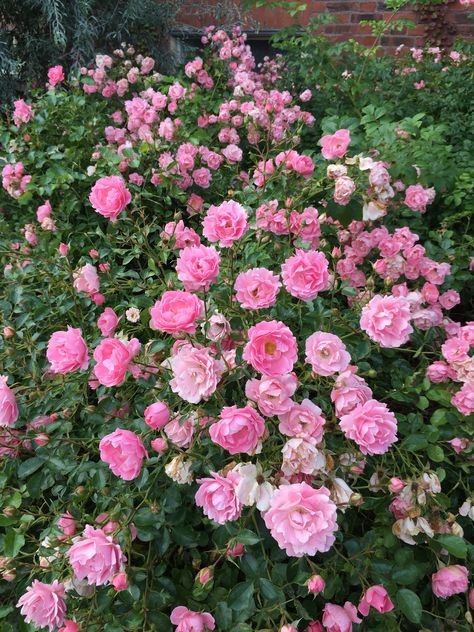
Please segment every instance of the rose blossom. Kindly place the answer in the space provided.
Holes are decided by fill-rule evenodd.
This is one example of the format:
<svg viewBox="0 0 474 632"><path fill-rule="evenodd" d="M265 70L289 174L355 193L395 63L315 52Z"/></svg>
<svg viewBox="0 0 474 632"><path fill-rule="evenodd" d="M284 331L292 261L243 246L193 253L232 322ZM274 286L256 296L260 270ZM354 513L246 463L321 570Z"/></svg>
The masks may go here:
<svg viewBox="0 0 474 632"><path fill-rule="evenodd" d="M349 413L341 417L339 424L341 429L347 438L354 440L358 445L363 454L384 454L397 439L397 421L395 416L388 408L386 404L376 401L378 400L370 399L363 404L359 404Z"/></svg>
<svg viewBox="0 0 474 632"><path fill-rule="evenodd" d="M27 588L26 593L21 596L16 606L21 609L21 613L27 624L31 623L38 628L48 627L50 632L55 628L63 624L66 610L66 605L64 600L65 592L64 584L54 580L52 584L47 584L34 579L32 584Z"/></svg>
<svg viewBox="0 0 474 632"><path fill-rule="evenodd" d="M155 430L161 428L169 422L170 416L170 412L168 407L165 403L161 401L157 401L146 408L144 412L144 419L146 424L151 428Z"/></svg>
<svg viewBox="0 0 474 632"><path fill-rule="evenodd" d="M294 402L288 412L279 415L279 431L283 434L292 437L297 437L307 439L313 439L317 444L321 441L323 436L325 420L322 414L321 409L308 399L304 399L300 404Z"/></svg>
<svg viewBox="0 0 474 632"><path fill-rule="evenodd" d="M368 616L371 607L375 608L380 613L384 613L389 612L394 609L394 605L390 599L385 588L380 585L375 585L366 590L358 607L359 612L364 616Z"/></svg>
<svg viewBox="0 0 474 632"><path fill-rule="evenodd" d="M172 624L177 626L175 632L203 632L206 630L215 630L215 621L212 615L206 612L194 612L183 606L178 606L171 611L170 620Z"/></svg>
<svg viewBox="0 0 474 632"><path fill-rule="evenodd" d="M135 433L118 427L114 432L103 437L99 444L100 456L101 460L108 464L112 472L117 476L124 480L132 480L138 477L141 471L142 463L143 459L147 454L142 441Z"/></svg>
<svg viewBox="0 0 474 632"><path fill-rule="evenodd" d="M288 411L293 405L291 398L297 387L298 382L295 374L291 373L273 378L263 375L261 379L255 378L247 381L245 389L246 397L256 402L261 413L266 416L280 415Z"/></svg>
<svg viewBox="0 0 474 632"><path fill-rule="evenodd" d="M268 510L274 489L273 485L269 482L265 480L260 464L246 463L240 463L232 469L239 475L239 480L236 489L236 495L244 506L251 506L255 505L261 512Z"/></svg>
<svg viewBox="0 0 474 632"><path fill-rule="evenodd" d="M271 271L265 268L254 268L245 272L241 272L237 277L234 285L237 300L244 309L257 309L268 308L275 304L277 295L281 286L278 275L273 274Z"/></svg>
<svg viewBox="0 0 474 632"><path fill-rule="evenodd" d="M53 333L48 343L46 355L48 360L51 364L51 372L56 373L65 374L74 371L87 369L89 362L89 355L87 346L81 334L81 330L77 328L72 328L68 326L66 331L58 331Z"/></svg>
<svg viewBox="0 0 474 632"><path fill-rule="evenodd" d="M426 205L432 203L435 197L435 191L433 188L425 189L423 186L419 185L411 185L406 189L405 194L404 204L414 211L422 213L426 213Z"/></svg>
<svg viewBox="0 0 474 632"><path fill-rule="evenodd" d="M68 511L60 516L60 518L57 523L57 526L63 531L64 535L70 537L75 535L76 529L76 521L72 515Z"/></svg>
<svg viewBox="0 0 474 632"><path fill-rule="evenodd" d="M333 334L319 331L314 333L306 339L305 348L306 356L305 361L311 365L314 373L323 376L328 376L345 370L349 364L351 359L342 340L337 336Z"/></svg>
<svg viewBox="0 0 474 632"><path fill-rule="evenodd" d="M57 632L80 632L80 629L78 625L75 621L69 619L65 619L63 622L63 627L59 628Z"/></svg>
<svg viewBox="0 0 474 632"><path fill-rule="evenodd" d="M127 344L116 338L106 338L101 341L94 351L93 357L96 362L93 371L99 383L105 386L116 386L120 385L125 381L126 373L133 358L138 352L141 344L135 338L131 340Z"/></svg>
<svg viewBox="0 0 474 632"><path fill-rule="evenodd" d="M73 287L79 292L85 292L92 295L98 292L100 288L100 281L95 267L91 264L87 263L73 274L74 278Z"/></svg>
<svg viewBox="0 0 474 632"><path fill-rule="evenodd" d="M474 385L467 382L462 387L451 399L451 402L456 408L460 413L466 416L474 412Z"/></svg>
<svg viewBox="0 0 474 632"><path fill-rule="evenodd" d="M337 418L347 414L359 404L364 404L367 400L372 398L372 391L368 386L364 379L354 374L349 369L340 374L337 379L335 385L331 392L331 399L335 406L335 410Z"/></svg>
<svg viewBox="0 0 474 632"><path fill-rule="evenodd" d="M324 471L326 467L326 459L324 453L319 450L315 447L315 440L311 438L304 439L295 437L287 441L282 448L282 464L281 469L285 476L290 477L295 474L315 475L319 471Z"/></svg>
<svg viewBox="0 0 474 632"><path fill-rule="evenodd" d="M77 539L67 553L69 562L73 569L75 577L79 580L86 580L89 585L101 586L109 582L116 573L119 572L121 564L127 561L119 545L115 544L112 537L106 535L102 529L95 529L90 525L86 525L82 536Z"/></svg>
<svg viewBox="0 0 474 632"><path fill-rule="evenodd" d="M100 316L97 321L97 325L101 332L102 336L108 337L113 336L114 333L119 321L119 319L113 309L109 307L106 307Z"/></svg>
<svg viewBox="0 0 474 632"><path fill-rule="evenodd" d="M200 486L196 494L195 498L197 506L203 508L203 511L206 516L219 524L224 524L228 521L233 521L239 519L242 509L242 505L236 494L236 488L239 482L239 475L231 470L225 477L214 472L210 472L212 478L197 479L197 482Z"/></svg>
<svg viewBox="0 0 474 632"><path fill-rule="evenodd" d="M248 229L247 216L247 211L239 203L232 201L224 201L218 206L210 206L203 220L203 234L209 241L214 242L218 241L220 247L228 247L232 246L234 242L242 237Z"/></svg>
<svg viewBox="0 0 474 632"><path fill-rule="evenodd" d="M453 595L465 592L468 588L468 570L465 566L459 565L450 565L452 566L447 566L432 574L432 589L434 594L440 598L445 599Z"/></svg>
<svg viewBox="0 0 474 632"><path fill-rule="evenodd" d="M330 603L326 603L323 612L322 622L326 632L352 632L352 623L360 623L362 620L357 615L357 610L351 602L345 602L344 607Z"/></svg>
<svg viewBox="0 0 474 632"><path fill-rule="evenodd" d="M184 419L182 416L176 417L165 426L164 430L169 440L177 446L183 448L189 447L195 430L195 417L192 415Z"/></svg>
<svg viewBox="0 0 474 632"><path fill-rule="evenodd" d="M186 291L208 290L211 284L216 281L219 273L220 256L216 249L212 246L208 247L202 245L186 247L182 249L177 260L176 267L177 274L179 279L183 284Z"/></svg>
<svg viewBox="0 0 474 632"><path fill-rule="evenodd" d="M274 377L291 372L296 361L298 352L296 339L290 329L283 322L274 320L272 321L263 321L252 327L248 330L248 341L243 352L243 359L251 364L253 368L263 374Z"/></svg>
<svg viewBox="0 0 474 632"><path fill-rule="evenodd" d="M355 182L351 178L347 176L342 176L337 178L335 182L334 201L338 204L344 206L348 204L350 200L352 195L356 188Z"/></svg>
<svg viewBox="0 0 474 632"><path fill-rule="evenodd" d="M316 574L310 577L307 584L308 588L308 592L316 595L324 591L325 587L325 581L320 575Z"/></svg>
<svg viewBox="0 0 474 632"><path fill-rule="evenodd" d="M150 310L151 317L150 326L152 329L162 331L170 334L187 333L195 333L196 329L196 321L202 317L204 310L204 305L201 299L189 292L179 291L166 291Z"/></svg>
<svg viewBox="0 0 474 632"><path fill-rule="evenodd" d="M328 489L324 487L314 489L304 482L295 484L283 485L276 490L272 496L270 509L262 515L266 525L279 546L291 556L301 557L306 554L311 556L318 552L327 552L335 541L334 533L338 528L336 520L336 506L329 498L330 494Z"/></svg>
<svg viewBox="0 0 474 632"><path fill-rule="evenodd" d="M225 369L225 363L221 360L217 360L210 349L204 348L195 348L189 345L181 347L179 351L168 360L171 369L173 374L173 378L170 382L171 389L183 399L188 402L196 404L203 400L207 400L215 391L218 383Z"/></svg>
<svg viewBox="0 0 474 632"><path fill-rule="evenodd" d="M33 117L33 111L30 105L29 105L22 99L14 101L14 106L13 119L16 126L20 128L23 123L28 123Z"/></svg>
<svg viewBox="0 0 474 632"><path fill-rule="evenodd" d="M120 214L130 202L132 198L123 178L119 176L109 176L98 179L92 188L89 196L89 200L93 208L100 214L114 222Z"/></svg>
<svg viewBox="0 0 474 632"><path fill-rule="evenodd" d="M7 384L8 377L4 375L0 375L0 426L5 427L13 426L18 418L19 414L15 396L13 392Z"/></svg>
<svg viewBox="0 0 474 632"><path fill-rule="evenodd" d="M312 250L307 251L301 250L296 250L296 254L286 260L282 265L282 276L285 287L290 294L305 301L313 300L318 294L318 292L328 289L329 284L328 265L328 261L323 253Z"/></svg>
<svg viewBox="0 0 474 632"><path fill-rule="evenodd" d="M201 324L201 329L206 338L215 342L227 337L228 337L231 331L231 326L227 319L220 313L217 312L208 319L207 323Z"/></svg>
<svg viewBox="0 0 474 632"><path fill-rule="evenodd" d="M407 342L413 330L410 323L411 315L409 302L403 297L386 296L376 295L369 302L362 310L360 322L360 326L372 340L379 343L381 347L391 348L399 347Z"/></svg>
<svg viewBox="0 0 474 632"><path fill-rule="evenodd" d="M118 591L124 590L128 588L128 579L126 573L118 573L112 578L112 582L111 582L115 590Z"/></svg>
<svg viewBox="0 0 474 632"><path fill-rule="evenodd" d="M63 71L63 67L61 65L57 65L52 67L48 70L48 79L49 85L53 87L64 80L65 78Z"/></svg>
<svg viewBox="0 0 474 632"><path fill-rule="evenodd" d="M344 156L351 141L350 133L348 129L340 129L331 135L324 135L319 142L322 147L321 151L322 155L325 159L330 160Z"/></svg>
<svg viewBox="0 0 474 632"><path fill-rule="evenodd" d="M210 425L209 432L212 441L226 450L231 454L245 453L250 455L255 453L259 445L260 440L265 432L265 423L262 417L252 407L248 405L240 409L236 406L224 407L219 417L219 421Z"/></svg>

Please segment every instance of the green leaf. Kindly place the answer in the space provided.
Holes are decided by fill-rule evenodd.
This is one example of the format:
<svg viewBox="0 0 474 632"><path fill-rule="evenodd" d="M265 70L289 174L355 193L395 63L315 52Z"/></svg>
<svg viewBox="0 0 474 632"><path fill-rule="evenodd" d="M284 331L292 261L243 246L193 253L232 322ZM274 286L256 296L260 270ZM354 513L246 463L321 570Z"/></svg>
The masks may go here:
<svg viewBox="0 0 474 632"><path fill-rule="evenodd" d="M11 530L6 533L3 545L5 556L15 558L25 543L25 539L24 535L13 530Z"/></svg>
<svg viewBox="0 0 474 632"><path fill-rule="evenodd" d="M428 441L425 435L421 434L412 434L407 437L402 444L403 448L404 448L410 451L418 451L424 449L426 449L428 445Z"/></svg>
<svg viewBox="0 0 474 632"><path fill-rule="evenodd" d="M33 457L25 461L19 466L17 475L20 479L28 477L39 469L44 463L44 459L40 457Z"/></svg>
<svg viewBox="0 0 474 632"><path fill-rule="evenodd" d="M269 580L264 578L259 578L260 590L261 593L267 601L272 602L280 602L284 601L285 597L283 592L279 589Z"/></svg>
<svg viewBox="0 0 474 632"><path fill-rule="evenodd" d="M437 536L436 541L442 545L449 553L456 557L461 558L466 558L467 554L467 546L466 541L462 538L458 536L450 534L445 534Z"/></svg>
<svg viewBox="0 0 474 632"><path fill-rule="evenodd" d="M408 589L401 589L397 592L396 599L398 606L403 614L413 623L418 623L421 621L422 611L422 605L418 596L412 591Z"/></svg>
<svg viewBox="0 0 474 632"><path fill-rule="evenodd" d="M428 457L433 461L438 463L443 461L445 456L444 453L443 449L439 446L433 445L429 445L427 451Z"/></svg>
<svg viewBox="0 0 474 632"><path fill-rule="evenodd" d="M261 538L256 535L255 533L247 529L243 529L245 530L240 531L236 538L235 537L236 542L241 543L247 545L252 545L257 543L261 541Z"/></svg>
<svg viewBox="0 0 474 632"><path fill-rule="evenodd" d="M249 608L254 592L254 586L253 581L245 581L237 584L230 592L228 598L228 606L234 610L240 611Z"/></svg>

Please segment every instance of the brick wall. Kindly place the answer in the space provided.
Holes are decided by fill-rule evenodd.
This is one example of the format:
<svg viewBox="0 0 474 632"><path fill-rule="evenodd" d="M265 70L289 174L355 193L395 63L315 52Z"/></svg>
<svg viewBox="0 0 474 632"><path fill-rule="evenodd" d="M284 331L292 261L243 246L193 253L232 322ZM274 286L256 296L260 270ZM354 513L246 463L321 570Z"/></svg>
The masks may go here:
<svg viewBox="0 0 474 632"><path fill-rule="evenodd" d="M474 21L467 16L471 11L456 0L447 0L445 4L436 6L437 16L426 15L410 7L398 15L407 18L417 24L416 28L388 34L383 38L382 43L385 51L391 53L400 44L407 46L421 46L427 42L446 47L450 47L457 36L474 42ZM383 0L307 0L308 9L296 18L300 24L306 23L311 16L324 12L332 13L336 19L334 23L322 26L320 31L335 41L353 38L366 45L373 45L374 39L370 34L370 28L360 26L359 21L377 19L391 15L386 11ZM266 33L278 30L293 23L293 19L283 10L262 7L242 15L244 29L258 34L259 30ZM215 15L191 16L184 10L181 15L182 21L196 27L201 27L212 23L218 25L219 21ZM216 6L223 3L215 2ZM239 6L239 0L234 3Z"/></svg>

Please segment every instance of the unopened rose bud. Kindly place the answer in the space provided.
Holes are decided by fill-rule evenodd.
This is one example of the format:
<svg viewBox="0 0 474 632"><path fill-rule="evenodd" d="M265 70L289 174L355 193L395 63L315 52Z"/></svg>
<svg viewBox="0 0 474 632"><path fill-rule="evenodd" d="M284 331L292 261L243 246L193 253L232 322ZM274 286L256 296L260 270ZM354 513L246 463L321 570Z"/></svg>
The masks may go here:
<svg viewBox="0 0 474 632"><path fill-rule="evenodd" d="M9 569L2 572L1 576L5 581L10 582L14 581L16 577L16 571L13 569Z"/></svg>
<svg viewBox="0 0 474 632"><path fill-rule="evenodd" d="M44 433L41 433L36 435L34 439L35 443L39 446L43 446L47 444L49 440L50 439L48 435Z"/></svg>
<svg viewBox="0 0 474 632"><path fill-rule="evenodd" d="M7 517L13 517L16 513L17 509L16 508L11 506L8 506L3 509L3 515Z"/></svg>
<svg viewBox="0 0 474 632"><path fill-rule="evenodd" d="M363 501L363 497L358 493L353 493L350 498L349 502L351 506L358 506L362 505Z"/></svg>
<svg viewBox="0 0 474 632"><path fill-rule="evenodd" d="M401 479L394 477L392 477L389 482L388 489L393 493L399 493L405 486L405 482Z"/></svg>
<svg viewBox="0 0 474 632"><path fill-rule="evenodd" d="M158 513L160 508L157 502L152 502L149 507L151 513Z"/></svg>
<svg viewBox="0 0 474 632"><path fill-rule="evenodd" d="M368 377L373 378L375 378L377 375L377 371L373 369L370 369L367 373Z"/></svg>
<svg viewBox="0 0 474 632"><path fill-rule="evenodd" d="M287 624L281 627L279 632L298 632L297 628L291 624Z"/></svg>
<svg viewBox="0 0 474 632"><path fill-rule="evenodd" d="M325 581L320 575L316 574L311 576L308 582L308 592L312 593L312 594L316 595L324 591L325 587Z"/></svg>
<svg viewBox="0 0 474 632"><path fill-rule="evenodd" d="M75 494L81 496L85 494L86 490L85 486L81 486L83 485L79 486L75 489Z"/></svg>
<svg viewBox="0 0 474 632"><path fill-rule="evenodd" d="M9 326L5 326L3 330L3 334L5 338L9 338L13 336L15 332L13 328Z"/></svg>
<svg viewBox="0 0 474 632"><path fill-rule="evenodd" d="M228 548L226 552L230 557L238 557L244 554L245 550L245 548L243 544L240 543L231 548Z"/></svg>
<svg viewBox="0 0 474 632"><path fill-rule="evenodd" d="M208 582L212 579L213 575L213 569L210 567L206 567L202 569L198 572L197 578L198 582L202 585L206 584Z"/></svg>
<svg viewBox="0 0 474 632"><path fill-rule="evenodd" d="M116 591L120 591L124 590L128 588L128 579L126 573L117 573L112 579L112 584L114 587Z"/></svg>

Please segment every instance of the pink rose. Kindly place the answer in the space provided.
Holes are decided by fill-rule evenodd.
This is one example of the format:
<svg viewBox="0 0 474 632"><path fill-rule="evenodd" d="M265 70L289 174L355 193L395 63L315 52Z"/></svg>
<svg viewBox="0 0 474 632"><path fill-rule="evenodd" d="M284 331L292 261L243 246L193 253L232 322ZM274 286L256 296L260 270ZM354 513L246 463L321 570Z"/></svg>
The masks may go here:
<svg viewBox="0 0 474 632"><path fill-rule="evenodd" d="M311 90L307 89L301 93L299 97L302 102L306 102L310 100L312 96L312 94Z"/></svg>
<svg viewBox="0 0 474 632"><path fill-rule="evenodd" d="M121 566L126 560L119 545L114 543L113 538L105 534L102 529L95 529L90 525L86 525L82 536L72 545L67 553L69 562L73 569L75 577L80 580L86 579L89 585L101 586L109 582L115 574L119 572Z"/></svg>
<svg viewBox="0 0 474 632"><path fill-rule="evenodd" d="M188 417L184 420L183 417L177 417L165 425L164 431L170 441L180 448L187 448L191 443L195 428L195 422L193 417Z"/></svg>
<svg viewBox="0 0 474 632"><path fill-rule="evenodd" d="M359 612L364 616L368 616L370 608L371 607L375 608L379 613L384 613L389 612L394 609L394 605L390 599L385 588L380 585L370 586L364 594L358 607Z"/></svg>
<svg viewBox="0 0 474 632"><path fill-rule="evenodd" d="M53 87L64 80L65 78L63 71L63 67L61 65L57 65L52 67L48 70L48 78L49 84Z"/></svg>
<svg viewBox="0 0 474 632"><path fill-rule="evenodd" d="M308 588L308 592L316 595L324 591L325 587L325 580L320 575L316 574L310 577L307 584Z"/></svg>
<svg viewBox="0 0 474 632"><path fill-rule="evenodd" d="M237 277L234 286L236 293L236 297L238 301L244 309L258 309L267 308L275 304L277 295L280 287L279 277L266 268L254 268L241 273Z"/></svg>
<svg viewBox="0 0 474 632"><path fill-rule="evenodd" d="M466 382L458 392L451 398L451 402L461 414L467 416L474 412L474 385L470 383Z"/></svg>
<svg viewBox="0 0 474 632"><path fill-rule="evenodd" d="M331 399L335 405L335 410L337 418L347 414L354 409L357 405L365 403L367 400L372 398L372 391L368 386L364 379L347 370L339 375L336 381L335 386L331 392Z"/></svg>
<svg viewBox="0 0 474 632"><path fill-rule="evenodd" d="M318 294L318 292L328 289L329 283L328 266L328 262L324 254L313 250L307 251L297 249L296 254L286 260L282 265L282 276L285 287L290 294L305 301L313 300Z"/></svg>
<svg viewBox="0 0 474 632"><path fill-rule="evenodd" d="M118 176L109 176L98 179L92 188L89 196L89 200L93 208L100 214L114 222L120 214L130 202L132 198L122 177Z"/></svg>
<svg viewBox="0 0 474 632"><path fill-rule="evenodd" d="M142 463L143 459L147 454L142 441L135 433L118 427L114 432L103 437L99 443L100 455L101 460L108 464L112 472L117 476L124 480L132 480L138 477L141 471Z"/></svg>
<svg viewBox="0 0 474 632"><path fill-rule="evenodd" d="M324 608L322 621L326 632L352 632L352 623L360 623L361 619L357 617L357 610L353 604L349 602L346 602L343 607L327 602Z"/></svg>
<svg viewBox="0 0 474 632"><path fill-rule="evenodd" d="M115 590L118 591L124 590L128 588L128 579L126 573L118 573L112 578L112 582L111 582Z"/></svg>
<svg viewBox="0 0 474 632"><path fill-rule="evenodd" d="M399 347L407 342L413 330L410 323L411 315L409 302L403 297L386 296L376 295L369 302L362 310L360 325L370 338L384 347L388 348Z"/></svg>
<svg viewBox="0 0 474 632"><path fill-rule="evenodd" d="M66 618L63 622L64 626L60 628L59 627L58 632L80 632L80 629L77 623L72 620Z"/></svg>
<svg viewBox="0 0 474 632"><path fill-rule="evenodd" d="M207 400L215 392L218 383L225 369L225 363L221 360L217 360L210 349L204 348L195 348L189 345L181 347L179 351L168 360L173 374L173 378L170 382L171 389L183 399L188 402L196 404L203 400Z"/></svg>
<svg viewBox="0 0 474 632"><path fill-rule="evenodd" d="M196 320L202 318L204 311L204 303L195 295L186 291L166 291L150 310L151 317L150 326L153 329L176 335L180 333L195 333L196 329Z"/></svg>
<svg viewBox="0 0 474 632"><path fill-rule="evenodd" d="M197 169L192 172L192 176L195 184L203 188L209 188L212 178L211 173L208 168L203 167L198 169Z"/></svg>
<svg viewBox="0 0 474 632"><path fill-rule="evenodd" d="M327 552L336 540L334 534L338 527L336 520L336 505L329 499L330 493L326 487L314 489L304 482L295 484L283 485L276 490L271 499L270 509L263 514L264 521L272 536L277 542L281 549L285 549L288 555L299 557L306 555L314 556L316 552Z"/></svg>
<svg viewBox="0 0 474 632"><path fill-rule="evenodd" d="M340 129L331 135L326 135L321 138L319 142L321 144L322 148L321 152L323 157L328 160L332 160L344 156L351 141L350 133L348 129Z"/></svg>
<svg viewBox="0 0 474 632"><path fill-rule="evenodd" d="M26 593L22 595L16 605L21 609L21 613L27 624L32 623L35 627L40 628L48 627L50 632L55 628L63 624L66 610L66 605L64 599L65 593L64 584L54 580L52 584L47 584L34 579L32 584L27 588Z"/></svg>
<svg viewBox="0 0 474 632"><path fill-rule="evenodd" d="M95 350L93 356L96 363L93 369L95 375L100 384L107 386L117 386L122 384L125 380L127 370L133 358L139 350L140 345L137 339L133 339L127 344L116 338L107 338L102 340Z"/></svg>
<svg viewBox="0 0 474 632"><path fill-rule="evenodd" d="M339 337L333 334L324 332L316 332L307 338L305 345L306 356L305 361L311 365L314 373L323 376L328 376L338 372L344 371L348 366L350 362L350 355L347 351L345 345Z"/></svg>
<svg viewBox="0 0 474 632"><path fill-rule="evenodd" d="M325 468L326 464L326 460L324 454L316 448L315 440L311 438L306 439L294 437L286 442L282 449L282 464L281 469L287 478L297 474L314 475L319 471Z"/></svg>
<svg viewBox="0 0 474 632"><path fill-rule="evenodd" d="M50 203L47 199L42 206L41 204L37 209L37 221L41 223L44 220L50 216L52 212L52 208Z"/></svg>
<svg viewBox="0 0 474 632"><path fill-rule="evenodd" d="M119 321L119 319L113 309L109 307L106 307L100 316L97 321L97 325L101 332L102 336L108 337L113 336L114 333Z"/></svg>
<svg viewBox="0 0 474 632"><path fill-rule="evenodd" d="M261 413L266 416L270 416L279 415L287 412L293 405L291 398L297 387L298 381L294 373L273 377L263 375L261 379L255 378L247 381L245 389L246 397L256 402Z"/></svg>
<svg viewBox="0 0 474 632"><path fill-rule="evenodd" d="M265 421L252 407L247 405L241 409L236 406L224 407L221 413L218 421L210 426L209 433L212 441L226 450L231 454L245 453L250 455L255 454L261 439L265 432Z"/></svg>
<svg viewBox="0 0 474 632"><path fill-rule="evenodd" d="M243 352L243 359L249 363L257 371L271 377L276 377L291 372L296 361L298 352L296 339L290 329L282 321L262 321L248 330L248 341Z"/></svg>
<svg viewBox="0 0 474 632"><path fill-rule="evenodd" d="M220 524L224 524L228 521L234 521L239 518L242 510L242 505L236 494L236 488L240 479L239 475L233 471L229 471L225 477L211 471L212 478L197 479L197 482L200 486L196 494L195 498L197 506L202 508L205 515L212 520Z"/></svg>
<svg viewBox="0 0 474 632"><path fill-rule="evenodd" d="M435 197L435 191L433 188L427 189L418 184L419 185L411 185L406 189L405 194L404 204L414 211L422 213L426 212L426 205L432 203Z"/></svg>
<svg viewBox="0 0 474 632"><path fill-rule="evenodd" d="M48 360L51 364L51 372L56 373L65 374L74 371L87 369L89 362L89 355L87 346L81 334L81 330L76 328L72 328L68 326L67 331L58 331L53 333L48 343L46 355Z"/></svg>
<svg viewBox="0 0 474 632"><path fill-rule="evenodd" d="M349 414L341 416L340 423L340 428L347 438L355 441L363 454L384 454L393 443L397 441L397 421L395 415L388 409L387 405L371 398L363 404L359 404Z"/></svg>
<svg viewBox="0 0 474 632"><path fill-rule="evenodd" d="M58 527L62 530L65 536L71 537L75 535L76 529L76 521L72 515L68 511L60 516L60 518L57 523Z"/></svg>
<svg viewBox="0 0 474 632"><path fill-rule="evenodd" d="M76 291L89 293L89 295L93 295L99 291L100 287L100 281L95 267L91 264L88 263L74 273L74 280L73 284Z"/></svg>
<svg viewBox="0 0 474 632"><path fill-rule="evenodd" d="M454 290L448 290L439 297L439 301L441 305L444 309L448 310L452 309L455 305L459 304L461 299L459 293Z"/></svg>
<svg viewBox="0 0 474 632"><path fill-rule="evenodd" d="M232 164L236 163L242 160L243 154L242 150L237 145L233 144L229 144L229 145L222 149L222 153L228 161Z"/></svg>
<svg viewBox="0 0 474 632"><path fill-rule="evenodd" d="M203 220L203 235L211 242L219 242L219 247L231 247L235 241L241 238L248 229L247 216L247 211L239 203L232 201L224 201L218 206L210 206Z"/></svg>
<svg viewBox="0 0 474 632"><path fill-rule="evenodd" d="M334 201L338 204L344 206L348 204L356 188L354 181L348 176L342 176L337 178L335 182Z"/></svg>
<svg viewBox="0 0 474 632"><path fill-rule="evenodd" d="M296 437L306 439L312 439L318 444L323 438L325 419L320 408L308 399L304 399L300 404L294 402L288 412L279 415L279 429L282 434L292 437Z"/></svg>
<svg viewBox="0 0 474 632"><path fill-rule="evenodd" d="M156 438L151 441L150 444L153 450L154 450L159 453L164 452L167 448L168 446L167 441L161 438Z"/></svg>
<svg viewBox="0 0 474 632"><path fill-rule="evenodd" d="M13 392L7 384L8 377L4 375L0 375L0 426L7 427L12 427L18 418L19 414L15 396Z"/></svg>
<svg viewBox="0 0 474 632"><path fill-rule="evenodd" d="M212 283L216 282L219 272L220 256L216 249L212 246L208 247L201 245L188 247L182 249L177 260L176 269L179 280L183 283L186 291L196 291L203 290L207 291Z"/></svg>
<svg viewBox="0 0 474 632"><path fill-rule="evenodd" d="M14 101L14 106L13 119L16 126L19 127L23 124L29 122L33 117L33 111L30 105L29 105L22 99Z"/></svg>
<svg viewBox="0 0 474 632"><path fill-rule="evenodd" d="M454 337L449 339L442 345L441 350L443 356L448 363L463 363L469 360L469 355L470 345L468 341L457 337Z"/></svg>
<svg viewBox="0 0 474 632"><path fill-rule="evenodd" d="M144 412L144 419L146 424L151 428L155 430L161 428L167 424L170 418L170 412L168 407L165 403L161 401L157 401L146 408Z"/></svg>
<svg viewBox="0 0 474 632"><path fill-rule="evenodd" d="M450 565L452 566L447 566L432 574L432 589L434 594L440 598L445 599L453 595L465 592L468 588L468 570L465 566L457 565Z"/></svg>
<svg viewBox="0 0 474 632"><path fill-rule="evenodd" d="M171 611L170 619L171 623L177 627L175 632L205 632L207 629L211 631L215 629L215 621L211 614L204 612L194 612L183 606L178 606Z"/></svg>

